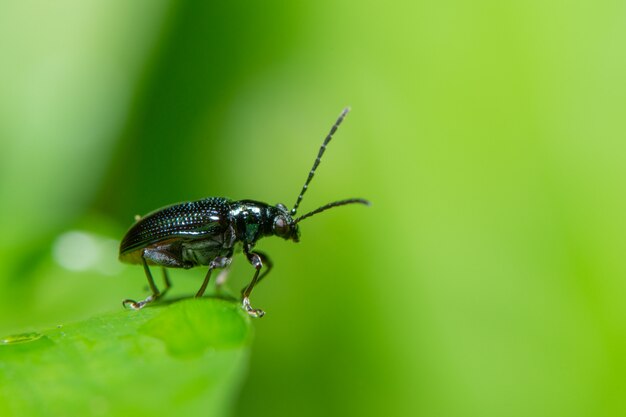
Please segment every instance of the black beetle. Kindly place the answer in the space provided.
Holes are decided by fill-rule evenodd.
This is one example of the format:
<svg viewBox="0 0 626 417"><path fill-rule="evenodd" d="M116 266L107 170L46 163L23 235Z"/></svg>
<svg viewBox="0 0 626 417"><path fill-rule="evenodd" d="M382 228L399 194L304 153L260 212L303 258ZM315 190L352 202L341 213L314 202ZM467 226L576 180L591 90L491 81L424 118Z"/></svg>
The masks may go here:
<svg viewBox="0 0 626 417"><path fill-rule="evenodd" d="M143 217L138 217L121 242L119 258L123 262L143 265L152 294L143 301L124 300L123 305L138 309L164 295L171 285L165 268L189 268L206 264L209 269L196 297L201 297L204 293L213 270L229 267L236 247L240 244L245 255L256 271L251 281L242 291L242 306L252 317L263 317L264 311L251 308L249 297L255 285L265 277L273 265L263 252L252 250L258 240L265 236L278 236L298 243L299 237L298 222L331 208L354 203L370 205L367 200L355 198L332 202L302 216L294 218L298 207L311 181L329 142L350 109L346 108L342 112L325 139L293 208L289 210L282 204L272 206L262 202L250 200L233 201L225 198L215 197L168 206L150 213ZM163 267L165 288L161 293L155 284L148 265L159 265ZM218 286L225 278L218 277ZM260 273L265 264L265 270Z"/></svg>

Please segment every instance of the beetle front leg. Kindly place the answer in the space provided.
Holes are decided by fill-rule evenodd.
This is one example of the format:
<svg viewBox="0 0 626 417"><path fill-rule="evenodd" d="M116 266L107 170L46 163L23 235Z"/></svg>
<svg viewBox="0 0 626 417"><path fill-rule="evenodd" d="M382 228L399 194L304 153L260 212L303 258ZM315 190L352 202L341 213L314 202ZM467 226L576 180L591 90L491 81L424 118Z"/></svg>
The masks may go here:
<svg viewBox="0 0 626 417"><path fill-rule="evenodd" d="M265 313L263 310L257 309L253 309L250 303L249 297L253 289L258 282L267 275L271 268L272 264L267 256L261 252L252 252L244 250L249 262L255 267L255 273L250 283L242 292L242 307L247 311L250 316L257 318L263 317ZM266 263L267 267L263 274L259 274L264 262Z"/></svg>

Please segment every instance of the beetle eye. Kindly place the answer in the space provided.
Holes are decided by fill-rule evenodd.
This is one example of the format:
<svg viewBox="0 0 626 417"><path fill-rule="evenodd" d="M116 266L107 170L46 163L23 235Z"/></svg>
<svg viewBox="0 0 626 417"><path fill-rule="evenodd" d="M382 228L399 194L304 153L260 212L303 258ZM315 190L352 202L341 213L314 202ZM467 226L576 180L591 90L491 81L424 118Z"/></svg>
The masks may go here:
<svg viewBox="0 0 626 417"><path fill-rule="evenodd" d="M289 232L289 227L288 223L285 218L281 216L277 216L274 222L274 233L279 236L287 236Z"/></svg>

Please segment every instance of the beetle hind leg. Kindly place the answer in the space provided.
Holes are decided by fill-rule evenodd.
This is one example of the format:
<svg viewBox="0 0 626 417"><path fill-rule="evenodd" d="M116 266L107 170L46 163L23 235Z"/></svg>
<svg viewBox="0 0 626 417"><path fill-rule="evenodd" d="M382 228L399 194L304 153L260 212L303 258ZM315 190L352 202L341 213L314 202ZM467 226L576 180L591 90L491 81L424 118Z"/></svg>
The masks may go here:
<svg viewBox="0 0 626 417"><path fill-rule="evenodd" d="M165 287L161 292L160 290L159 297L160 297L166 294L171 287L171 282L166 268L162 267L163 278L163 282Z"/></svg>
<svg viewBox="0 0 626 417"><path fill-rule="evenodd" d="M146 258L142 256L142 260L144 269L148 282L152 294L145 299L141 301L137 301L130 299L125 299L122 303L125 308L130 308L134 310L138 310L144 307L148 304L156 300L164 294L171 287L170 282L167 273L163 267L164 281L166 286L163 292L159 292L158 288L155 283L150 270L147 264Z"/></svg>

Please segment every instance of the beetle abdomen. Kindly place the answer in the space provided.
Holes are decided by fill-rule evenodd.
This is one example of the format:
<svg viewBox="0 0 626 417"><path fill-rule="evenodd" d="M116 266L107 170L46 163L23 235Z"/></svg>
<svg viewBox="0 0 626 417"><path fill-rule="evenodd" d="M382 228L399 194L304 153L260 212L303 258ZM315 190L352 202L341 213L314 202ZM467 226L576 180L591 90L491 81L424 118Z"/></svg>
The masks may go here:
<svg viewBox="0 0 626 417"><path fill-rule="evenodd" d="M228 227L228 212L230 208L230 200L223 198L214 197L190 202L181 203L169 206L148 214L135 223L127 232L120 245L120 256L171 238L186 238L193 240L221 233Z"/></svg>

